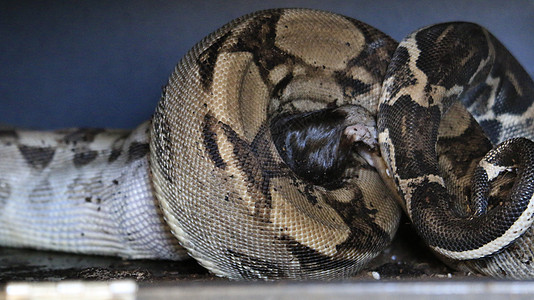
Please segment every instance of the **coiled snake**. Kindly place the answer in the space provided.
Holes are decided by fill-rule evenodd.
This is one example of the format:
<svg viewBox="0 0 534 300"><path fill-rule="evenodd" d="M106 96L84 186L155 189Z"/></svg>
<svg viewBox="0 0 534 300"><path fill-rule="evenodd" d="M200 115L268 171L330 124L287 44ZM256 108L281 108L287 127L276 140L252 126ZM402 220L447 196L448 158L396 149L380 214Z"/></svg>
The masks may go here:
<svg viewBox="0 0 534 300"><path fill-rule="evenodd" d="M534 278L532 216L533 212L534 138L534 84L526 72L499 42L482 27L468 23L440 24L420 29L398 43L376 29L351 18L325 12L302 9L277 9L258 12L236 19L202 40L182 59L171 76L151 121L131 130L70 129L51 132L0 130L0 245L139 258L180 259L190 255L215 274L232 278L263 279L294 278L336 278L351 276L389 245L396 231L402 206L419 234L437 254L456 267L499 277Z"/></svg>

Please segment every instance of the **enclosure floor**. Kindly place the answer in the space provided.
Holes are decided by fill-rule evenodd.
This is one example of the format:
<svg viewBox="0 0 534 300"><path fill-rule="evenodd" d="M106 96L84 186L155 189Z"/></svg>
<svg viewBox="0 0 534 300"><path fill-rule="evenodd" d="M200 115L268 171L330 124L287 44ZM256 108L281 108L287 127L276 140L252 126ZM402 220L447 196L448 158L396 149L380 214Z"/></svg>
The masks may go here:
<svg viewBox="0 0 534 300"><path fill-rule="evenodd" d="M17 281L56 281L69 279L74 280L95 280L99 281L117 279L132 279L138 282L149 283L184 281L201 281L226 280L214 276L201 267L192 259L185 261L124 260L119 258L99 256L80 255L65 253L30 250L26 249L0 248L0 284ZM390 248L387 249L364 270L350 279L359 280L377 280L439 278L447 279L470 276L470 275L453 271L434 257L414 234L410 225L403 221L396 237Z"/></svg>
<svg viewBox="0 0 534 300"><path fill-rule="evenodd" d="M9 287L21 282L29 287L49 291L57 291L59 285L70 282L81 283L86 286L82 293L73 298L60 298L77 300L88 299L218 299L326 299L330 300L345 299L378 299L382 300L395 299L452 299L497 300L534 299L534 281L500 281L452 270L433 256L415 235L411 227L406 221L402 221L398 234L391 246L372 262L368 268L351 278L333 281L289 282L248 282L232 281L214 276L204 269L193 260L180 262L143 260L125 260L113 257L93 256L0 247L0 299L11 299L8 293ZM109 288L109 284L123 281L133 287L134 292L126 296L101 298L95 296L93 289ZM33 289L34 297L20 297L12 299L37 299ZM49 299L57 299L52 295Z"/></svg>

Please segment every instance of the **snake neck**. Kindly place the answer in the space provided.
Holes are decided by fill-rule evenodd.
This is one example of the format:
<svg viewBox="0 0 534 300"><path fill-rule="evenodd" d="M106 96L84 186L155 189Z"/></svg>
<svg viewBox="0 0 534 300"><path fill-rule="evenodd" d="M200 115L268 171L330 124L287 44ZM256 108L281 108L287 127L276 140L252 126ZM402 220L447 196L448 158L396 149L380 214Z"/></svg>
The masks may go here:
<svg viewBox="0 0 534 300"><path fill-rule="evenodd" d="M0 167L0 245L106 255L116 255L128 258L148 258L177 259L185 255L165 224L152 192L149 169L148 121L132 131L91 129L73 129L45 132L16 130L0 131L0 156L2 160Z"/></svg>

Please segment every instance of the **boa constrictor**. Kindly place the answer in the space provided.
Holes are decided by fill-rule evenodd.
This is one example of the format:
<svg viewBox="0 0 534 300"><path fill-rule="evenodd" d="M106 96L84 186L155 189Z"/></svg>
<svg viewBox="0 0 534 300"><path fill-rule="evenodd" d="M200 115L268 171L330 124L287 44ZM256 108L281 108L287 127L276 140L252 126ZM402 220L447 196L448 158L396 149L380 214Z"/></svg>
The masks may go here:
<svg viewBox="0 0 534 300"><path fill-rule="evenodd" d="M171 76L151 121L133 130L72 129L49 132L18 130L0 130L0 245L138 258L181 259L189 255L216 274L232 278L338 278L353 275L388 245L396 232L402 205L418 233L439 256L458 267L493 276L533 278L534 231L532 227L534 170L533 121L534 83L503 46L483 28L469 23L440 24L420 29L398 43L376 29L351 18L325 12L302 9L280 9L257 12L232 21L200 42L182 59Z"/></svg>

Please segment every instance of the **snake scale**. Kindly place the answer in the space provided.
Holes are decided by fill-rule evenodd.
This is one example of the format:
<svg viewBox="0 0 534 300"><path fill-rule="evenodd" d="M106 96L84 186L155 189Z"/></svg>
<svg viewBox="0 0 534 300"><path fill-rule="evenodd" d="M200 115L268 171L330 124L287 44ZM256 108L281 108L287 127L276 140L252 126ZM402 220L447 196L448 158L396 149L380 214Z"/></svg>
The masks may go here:
<svg viewBox="0 0 534 300"><path fill-rule="evenodd" d="M419 29L398 43L385 34L357 20L327 12L304 9L273 9L250 14L230 22L195 45L176 67L151 120L133 130L71 129L44 132L16 129L0 130L0 245L125 257L180 260L190 256L217 275L238 279L339 278L353 275L390 244L404 209L418 234L441 259L458 268L496 277L534 278L533 180L534 172L534 82L498 40L480 26L469 23L445 23Z"/></svg>

